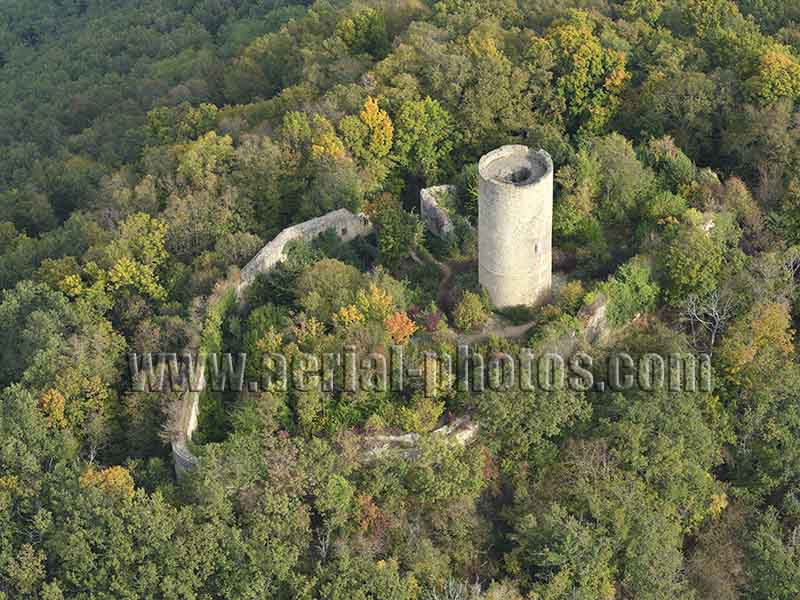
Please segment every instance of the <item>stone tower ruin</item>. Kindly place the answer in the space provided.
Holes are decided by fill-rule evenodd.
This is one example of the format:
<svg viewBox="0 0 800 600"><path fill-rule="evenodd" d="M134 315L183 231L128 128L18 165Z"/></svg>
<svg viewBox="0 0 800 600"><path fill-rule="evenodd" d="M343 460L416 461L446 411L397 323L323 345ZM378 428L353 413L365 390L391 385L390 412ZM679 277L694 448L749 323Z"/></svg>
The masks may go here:
<svg viewBox="0 0 800 600"><path fill-rule="evenodd" d="M550 155L543 150L536 151L521 145L506 145L487 154L479 161L479 282L488 292L493 304L499 308L521 305L534 305L546 301L550 296L552 273L553 164Z"/></svg>

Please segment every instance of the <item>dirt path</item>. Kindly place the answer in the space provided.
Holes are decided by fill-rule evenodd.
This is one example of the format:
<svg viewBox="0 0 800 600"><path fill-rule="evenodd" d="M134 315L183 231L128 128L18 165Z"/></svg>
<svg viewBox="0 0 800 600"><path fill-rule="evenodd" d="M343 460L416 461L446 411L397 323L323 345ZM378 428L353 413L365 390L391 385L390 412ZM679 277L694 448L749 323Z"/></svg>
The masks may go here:
<svg viewBox="0 0 800 600"><path fill-rule="evenodd" d="M450 318L455 305L455 299L453 295L452 280L455 275L476 267L478 263L474 260L441 262L428 253L426 259L439 268L442 276L437 290L437 304ZM504 338L518 338L526 334L534 325L535 321L518 325L495 326L483 331L472 334L462 334L457 336L458 343L470 345L482 342L493 336Z"/></svg>
<svg viewBox="0 0 800 600"><path fill-rule="evenodd" d="M456 299L453 295L454 289L453 290L452 280L454 276L469 270L476 268L477 264L476 260L458 261L449 261L445 263L440 262L433 259L441 272L442 276L437 293L437 304L450 318L455 307Z"/></svg>
<svg viewBox="0 0 800 600"><path fill-rule="evenodd" d="M455 299L453 295L452 280L455 275L466 271L477 266L477 261L473 260L441 262L429 253L424 253L424 259L437 267L441 273L441 279L437 291L437 304L447 315L452 321L452 311L455 307ZM518 338L524 336L535 324L535 320L521 325L495 325L484 331L471 334L462 334L457 336L457 343L469 345L480 343L492 336L503 338ZM422 263L423 259L415 254L411 257L417 262Z"/></svg>

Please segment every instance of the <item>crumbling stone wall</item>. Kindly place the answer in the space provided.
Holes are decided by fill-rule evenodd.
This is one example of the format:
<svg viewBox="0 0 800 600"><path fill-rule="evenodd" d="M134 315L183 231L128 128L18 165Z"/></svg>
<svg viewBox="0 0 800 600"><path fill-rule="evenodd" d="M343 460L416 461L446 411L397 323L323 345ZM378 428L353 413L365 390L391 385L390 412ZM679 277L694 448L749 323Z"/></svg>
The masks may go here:
<svg viewBox="0 0 800 600"><path fill-rule="evenodd" d="M523 145L507 145L486 154L479 163L479 282L487 290L494 305L499 308L521 305L536 305L549 299L552 283L552 219L553 197L553 165L551 157L543 150L535 151Z"/></svg>
<svg viewBox="0 0 800 600"><path fill-rule="evenodd" d="M241 271L236 290L238 295L261 273L267 272L286 258L284 251L287 244L291 241L299 239L309 241L329 230L333 230L339 239L346 242L368 235L373 231L373 225L366 216L354 214L346 209L340 209L317 218L286 228L259 251L256 255ZM192 391L186 391L176 401L171 419L170 429L172 437L171 445L176 474L180 477L197 463L197 459L190 450L189 445L193 435L198 428L200 393ZM208 303L206 314L224 292L233 288L230 281L218 282L217 288Z"/></svg>
<svg viewBox="0 0 800 600"><path fill-rule="evenodd" d="M479 163L479 280L488 291L495 305L499 307L538 303L550 296L552 273L552 231L553 167L551 157L543 150L533 151L524 146L504 146L484 156ZM301 239L309 241L329 230L333 230L339 239L346 242L370 234L374 227L365 215L355 215L344 208L285 229L262 249L241 271L236 289L238 296L261 273L267 272L286 258L285 247L291 241ZM181 396L175 406L172 448L176 472L179 477L198 462L188 446L198 426L200 393L188 391ZM439 194L454 192L453 186L439 186L421 191L420 212L428 228L437 235L444 237L452 234L454 227L449 215L439 203ZM477 432L477 425L465 420L458 420L436 432L453 437L461 444L468 443ZM412 452L417 439L413 434L393 438L375 437L370 454L378 455L395 445L410 447Z"/></svg>
<svg viewBox="0 0 800 600"><path fill-rule="evenodd" d="M447 210L440 205L440 200L444 197L456 194L457 186L447 185L441 185L428 188L422 189L420 193L420 214L424 224L429 231L440 238L447 238L453 234L454 226L449 214Z"/></svg>
<svg viewBox="0 0 800 600"><path fill-rule="evenodd" d="M390 453L395 452L408 458L414 458L418 454L417 447L421 436L417 433L408 433L399 435L373 435L364 439L364 455L370 459L376 459ZM463 446L469 444L476 436L479 428L477 423L472 422L469 417L465 416L454 419L449 423L433 431L433 435L442 435Z"/></svg>
<svg viewBox="0 0 800 600"><path fill-rule="evenodd" d="M301 239L309 241L329 230L333 230L341 241L347 242L370 234L373 230L373 225L366 216L354 214L346 209L340 209L324 215L287 228L261 249L251 261L241 270L240 281L238 288L239 293L252 282L259 273L267 272L286 258L285 247L291 241Z"/></svg>
<svg viewBox="0 0 800 600"><path fill-rule="evenodd" d="M200 394L192 391L184 393L178 401L176 419L177 431L171 442L175 473L179 478L187 471L193 468L197 463L197 459L187 445L198 426L198 418Z"/></svg>

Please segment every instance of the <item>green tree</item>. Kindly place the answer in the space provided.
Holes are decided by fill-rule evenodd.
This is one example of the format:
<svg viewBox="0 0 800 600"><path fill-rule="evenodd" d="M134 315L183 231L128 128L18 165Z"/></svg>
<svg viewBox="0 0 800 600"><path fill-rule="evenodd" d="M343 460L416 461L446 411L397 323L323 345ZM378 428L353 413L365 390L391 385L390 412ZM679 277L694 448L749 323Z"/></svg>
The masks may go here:
<svg viewBox="0 0 800 600"><path fill-rule="evenodd" d="M589 408L584 393L563 389L558 385L551 392L538 383L540 378L546 382L547 373L540 374L529 365L520 375L529 379L533 391L514 390L506 391L487 390L475 399L480 416L480 422L489 439L489 445L497 454L502 470L513 477L525 478L529 469L539 463L552 449L552 440L566 433L572 425L588 416Z"/></svg>
<svg viewBox="0 0 800 600"><path fill-rule="evenodd" d="M107 279L109 288L112 294L124 288L132 287L142 294L157 300L166 298L166 291L160 282L158 273L168 256L165 244L167 232L166 222L151 217L144 213L136 213L120 224L117 238L103 249L103 263L108 269ZM78 294L83 289L79 287Z"/></svg>
<svg viewBox="0 0 800 600"><path fill-rule="evenodd" d="M693 181L696 169L694 164L688 156L678 147L669 135L658 139L651 139L643 149L645 163L656 171L659 177L670 190L676 193Z"/></svg>
<svg viewBox="0 0 800 600"><path fill-rule="evenodd" d="M205 185L208 180L213 181L226 171L234 153L232 140L230 136L219 136L212 130L195 141L184 144L177 147L178 159L177 176L189 185L197 187Z"/></svg>
<svg viewBox="0 0 800 600"><path fill-rule="evenodd" d="M426 99L406 101L402 104L395 119L395 125L397 129L395 152L396 159L406 172L429 183L435 183L441 174L450 168L450 155L454 147L455 126L452 117L436 100L426 96Z"/></svg>
<svg viewBox="0 0 800 600"><path fill-rule="evenodd" d="M717 282L724 258L724 248L709 233L692 226L683 226L664 251L663 264L665 279L664 292L669 302L677 306L692 294L703 296L713 291L717 286Z"/></svg>
<svg viewBox="0 0 800 600"><path fill-rule="evenodd" d="M800 559L796 545L787 540L788 536L781 523L777 512L770 507L758 520L749 545L749 551L751 556L750 573L752 580L751 590L754 598L763 599L787 600L796 596L800 591Z"/></svg>
<svg viewBox="0 0 800 600"><path fill-rule="evenodd" d="M393 124L387 113L379 107L377 101L370 97L366 101L362 110L358 117L350 116L343 118L339 125L344 135L346 142L355 156L367 162L383 159L388 155L392 147L394 132Z"/></svg>
<svg viewBox="0 0 800 600"><path fill-rule="evenodd" d="M623 325L639 314L646 312L654 308L660 292L659 286L653 279L651 266L643 259L637 257L622 265L615 275L602 285L600 289L608 298L608 318L614 325L619 326Z"/></svg>
<svg viewBox="0 0 800 600"><path fill-rule="evenodd" d="M531 88L531 78L527 68L514 60L514 48L508 48L502 31L491 25L477 27L470 32L466 41L467 59L471 66L464 81L463 67L458 66L460 61L454 64L452 86L462 90L448 107L458 121L462 136L456 139L457 146L464 146L471 158L486 150L519 138L522 131L535 126L538 118L533 109L537 100ZM547 93L548 88L543 86L539 91Z"/></svg>
<svg viewBox="0 0 800 600"><path fill-rule="evenodd" d="M382 262L388 265L394 266L416 249L422 239L422 223L417 215L408 212L397 206L388 206L381 210L376 217L375 221L378 234L378 246Z"/></svg>
<svg viewBox="0 0 800 600"><path fill-rule="evenodd" d="M295 290L297 301L312 316L324 322L330 322L334 314L341 308L355 303L357 293L364 283L364 277L358 270L335 259L323 259L306 269L298 278Z"/></svg>
<svg viewBox="0 0 800 600"><path fill-rule="evenodd" d="M364 8L351 17L344 18L336 25L336 35L341 38L350 50L357 53L362 52L368 53L379 59L384 57L389 48L389 40L383 13L373 8Z"/></svg>
<svg viewBox="0 0 800 600"><path fill-rule="evenodd" d="M0 194L0 221L6 221L14 224L18 230L34 235L52 229L56 224L56 217L49 200L45 194L32 190L21 191L14 189Z"/></svg>
<svg viewBox="0 0 800 600"><path fill-rule="evenodd" d="M465 291L460 301L453 312L454 323L457 328L463 331L471 331L480 328L485 324L489 317L490 313L483 299L479 294L469 291Z"/></svg>
<svg viewBox="0 0 800 600"><path fill-rule="evenodd" d="M514 548L507 557L512 572L520 574L522 580L532 591L532 597L564 600L568 598L609 600L615 597L616 568L613 562L613 542L602 527L581 521L555 503L539 518L530 513L518 523L512 536Z"/></svg>
<svg viewBox="0 0 800 600"><path fill-rule="evenodd" d="M419 455L411 463L406 475L406 482L409 492L415 500L426 506L434 506L438 503L451 501L461 497L475 498L485 484L482 473L483 458L476 447L462 446L458 441L448 440L445 436L430 434L419 441Z"/></svg>
<svg viewBox="0 0 800 600"><path fill-rule="evenodd" d="M753 76L745 82L745 86L753 101L763 106L769 105L781 99L788 99L795 102L800 96L800 62L787 50L779 47L767 50L760 56L757 67Z"/></svg>

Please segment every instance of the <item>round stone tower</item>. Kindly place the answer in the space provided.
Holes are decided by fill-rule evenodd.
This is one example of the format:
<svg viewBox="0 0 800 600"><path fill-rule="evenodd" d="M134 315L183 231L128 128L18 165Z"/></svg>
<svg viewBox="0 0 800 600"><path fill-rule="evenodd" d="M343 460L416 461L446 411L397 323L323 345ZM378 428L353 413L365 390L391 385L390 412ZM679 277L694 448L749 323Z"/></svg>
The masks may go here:
<svg viewBox="0 0 800 600"><path fill-rule="evenodd" d="M535 151L523 145L506 145L487 154L479 161L479 281L488 292L493 304L499 308L520 305L531 305L545 302L550 296L552 273L552 218L553 196L553 164L550 155L543 150Z"/></svg>

